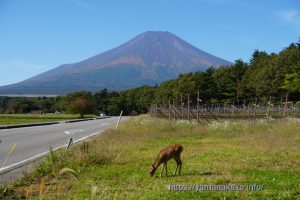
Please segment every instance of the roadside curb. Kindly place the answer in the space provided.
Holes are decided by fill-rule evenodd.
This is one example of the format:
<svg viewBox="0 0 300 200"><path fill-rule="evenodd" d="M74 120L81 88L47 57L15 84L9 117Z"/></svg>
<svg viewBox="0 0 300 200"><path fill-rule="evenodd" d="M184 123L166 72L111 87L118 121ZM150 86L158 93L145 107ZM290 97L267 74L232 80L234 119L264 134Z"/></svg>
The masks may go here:
<svg viewBox="0 0 300 200"><path fill-rule="evenodd" d="M102 119L109 118L109 116L105 116L107 117L101 117L91 118L77 119L65 121L65 123L71 123L85 121L93 120Z"/></svg>
<svg viewBox="0 0 300 200"><path fill-rule="evenodd" d="M19 124L12 125L8 125L0 126L0 131L1 129L5 129L22 128L27 127L42 126L58 124L63 123L72 123L84 121L95 120L109 118L111 117L107 116L105 117L88 118L82 119L78 119L63 121L48 122L38 123Z"/></svg>
<svg viewBox="0 0 300 200"><path fill-rule="evenodd" d="M38 126L49 125L58 124L61 122L45 122L43 123L32 123L24 124L8 125L0 126L0 129L11 129L15 128L30 127Z"/></svg>

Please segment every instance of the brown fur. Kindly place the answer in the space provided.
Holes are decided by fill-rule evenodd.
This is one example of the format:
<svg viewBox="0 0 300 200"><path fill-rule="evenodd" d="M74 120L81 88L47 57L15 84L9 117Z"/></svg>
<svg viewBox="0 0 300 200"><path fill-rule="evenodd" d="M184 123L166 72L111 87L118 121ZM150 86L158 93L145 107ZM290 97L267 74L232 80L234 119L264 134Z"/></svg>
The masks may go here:
<svg viewBox="0 0 300 200"><path fill-rule="evenodd" d="M152 176L153 176L156 170L159 166L160 164L164 164L163 165L162 169L160 175L161 178L164 167L166 168L166 176L168 176L167 167L167 161L173 158L176 162L177 166L176 165L176 170L174 171L173 176L177 174L176 173L179 166L179 173L178 173L180 176L181 170L182 162L180 158L180 155L183 150L183 149L182 145L178 144L173 144L161 150L158 155L156 159L152 165L150 167L149 175Z"/></svg>

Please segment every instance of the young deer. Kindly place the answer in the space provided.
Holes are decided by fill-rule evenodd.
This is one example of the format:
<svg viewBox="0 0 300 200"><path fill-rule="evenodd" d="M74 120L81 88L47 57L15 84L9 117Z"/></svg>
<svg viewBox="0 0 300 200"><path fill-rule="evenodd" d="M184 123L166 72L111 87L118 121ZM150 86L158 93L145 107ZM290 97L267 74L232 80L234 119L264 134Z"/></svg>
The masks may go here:
<svg viewBox="0 0 300 200"><path fill-rule="evenodd" d="M162 162L163 165L161 170L160 177L162 176L163 170L165 166L166 172L166 176L168 176L167 167L167 161L173 158L175 159L176 163L177 164L176 169L173 174L173 176L177 174L176 173L179 166L179 173L178 173L180 176L181 170L182 162L180 158L180 155L183 150L183 149L182 145L177 144L173 144L161 150L157 157L155 161L150 167L150 169L149 176L153 176L156 170Z"/></svg>

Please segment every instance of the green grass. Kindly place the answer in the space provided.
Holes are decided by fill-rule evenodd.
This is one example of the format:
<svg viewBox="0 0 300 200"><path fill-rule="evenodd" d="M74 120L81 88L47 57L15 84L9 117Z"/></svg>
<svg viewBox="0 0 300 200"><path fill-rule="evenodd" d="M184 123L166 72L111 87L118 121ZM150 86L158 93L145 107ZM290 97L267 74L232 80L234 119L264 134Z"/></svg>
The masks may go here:
<svg viewBox="0 0 300 200"><path fill-rule="evenodd" d="M41 115L29 114L0 114L0 126L3 125L22 124L30 123L43 122L49 122L66 120L71 119L75 119L80 118L80 115L66 114L54 114L50 113L52 114ZM86 115L83 117L93 117L96 115Z"/></svg>
<svg viewBox="0 0 300 200"><path fill-rule="evenodd" d="M291 120L266 122L261 120L256 122L242 121L216 123L208 125L200 125L183 121L172 122L162 119L152 119L145 115L136 117L120 125L118 130L113 129L109 130L94 140L77 145L68 150L62 150L55 152L48 157L44 161L33 173L18 181L1 189L6 193L1 198L19 198L27 196L31 199L82 199L115 199L136 199L300 199L300 122ZM149 166L154 160L160 149L172 143L178 143L183 145L184 149L182 155L183 167L181 176L158 178L160 168L152 178L148 176ZM256 191L168 191L168 184L188 185L192 184L201 185L262 185L264 190ZM76 172L76 178L70 174L60 175L60 171L67 167ZM172 159L168 164L169 175L175 168L175 163Z"/></svg>

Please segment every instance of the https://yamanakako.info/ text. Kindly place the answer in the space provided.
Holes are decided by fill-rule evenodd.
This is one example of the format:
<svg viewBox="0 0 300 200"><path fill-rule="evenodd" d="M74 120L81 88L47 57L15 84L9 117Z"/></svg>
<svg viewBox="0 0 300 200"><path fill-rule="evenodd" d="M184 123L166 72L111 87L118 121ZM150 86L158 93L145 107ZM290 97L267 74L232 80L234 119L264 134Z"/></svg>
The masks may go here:
<svg viewBox="0 0 300 200"><path fill-rule="evenodd" d="M168 184L167 186L168 190L173 191L200 191L198 192L205 191L260 191L264 189L264 186L262 185L255 184L243 185L231 184L225 185L227 184L222 185L218 185L202 184L204 185L196 184Z"/></svg>

